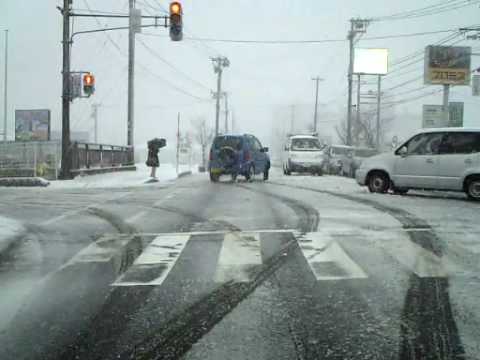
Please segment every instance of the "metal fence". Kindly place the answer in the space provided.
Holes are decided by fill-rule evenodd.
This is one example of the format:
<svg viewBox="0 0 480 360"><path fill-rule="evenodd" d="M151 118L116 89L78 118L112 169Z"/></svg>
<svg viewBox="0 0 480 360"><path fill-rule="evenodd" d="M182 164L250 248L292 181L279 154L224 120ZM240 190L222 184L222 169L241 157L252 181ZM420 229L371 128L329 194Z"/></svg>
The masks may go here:
<svg viewBox="0 0 480 360"><path fill-rule="evenodd" d="M76 142L73 144L72 163L72 170L79 170L95 168L117 167L130 165L134 165L134 152L132 147L128 147L111 145L80 143Z"/></svg>
<svg viewBox="0 0 480 360"><path fill-rule="evenodd" d="M49 179L57 179L60 165L61 155L61 143L54 141L44 141L40 142L8 142L0 143L0 177L16 177L39 176Z"/></svg>

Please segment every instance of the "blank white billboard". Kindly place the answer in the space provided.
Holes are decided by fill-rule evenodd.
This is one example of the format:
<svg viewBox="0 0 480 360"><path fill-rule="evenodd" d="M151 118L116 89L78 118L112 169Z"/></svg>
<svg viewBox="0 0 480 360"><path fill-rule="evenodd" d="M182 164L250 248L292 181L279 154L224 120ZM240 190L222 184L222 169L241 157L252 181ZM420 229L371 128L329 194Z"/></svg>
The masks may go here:
<svg viewBox="0 0 480 360"><path fill-rule="evenodd" d="M388 72L388 49L366 49L358 48L355 49L354 68L354 73L357 74L382 75L386 75Z"/></svg>

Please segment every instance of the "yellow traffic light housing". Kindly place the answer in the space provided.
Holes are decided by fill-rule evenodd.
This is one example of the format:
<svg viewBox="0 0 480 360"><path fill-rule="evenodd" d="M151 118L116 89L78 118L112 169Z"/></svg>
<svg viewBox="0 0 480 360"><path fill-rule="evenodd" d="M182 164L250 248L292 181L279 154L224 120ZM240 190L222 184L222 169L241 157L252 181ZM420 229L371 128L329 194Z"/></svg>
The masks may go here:
<svg viewBox="0 0 480 360"><path fill-rule="evenodd" d="M90 96L94 93L95 89L95 78L93 74L88 73L83 76L83 90L85 94L85 95Z"/></svg>

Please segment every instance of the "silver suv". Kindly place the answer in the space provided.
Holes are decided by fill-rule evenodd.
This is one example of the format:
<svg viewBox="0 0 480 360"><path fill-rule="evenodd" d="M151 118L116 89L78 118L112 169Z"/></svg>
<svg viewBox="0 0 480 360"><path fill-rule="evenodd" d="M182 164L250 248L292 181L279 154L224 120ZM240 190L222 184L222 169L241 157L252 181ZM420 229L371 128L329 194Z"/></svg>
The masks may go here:
<svg viewBox="0 0 480 360"><path fill-rule="evenodd" d="M480 200L480 129L464 128L443 128L423 130L404 143L393 153L382 154L366 159L356 173L356 180L361 185L367 185L371 192L384 193L390 190L401 194L405 193L410 189L422 189L464 191L471 199Z"/></svg>

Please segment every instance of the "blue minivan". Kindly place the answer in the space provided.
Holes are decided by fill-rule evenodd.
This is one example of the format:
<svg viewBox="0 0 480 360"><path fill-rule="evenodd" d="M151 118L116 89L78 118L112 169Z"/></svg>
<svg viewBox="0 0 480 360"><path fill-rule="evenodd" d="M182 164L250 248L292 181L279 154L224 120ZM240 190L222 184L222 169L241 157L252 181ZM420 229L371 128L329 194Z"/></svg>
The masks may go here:
<svg viewBox="0 0 480 360"><path fill-rule="evenodd" d="M247 181L252 179L255 174L263 174L263 179L268 181L270 166L270 160L267 147L263 147L259 140L254 135L245 134L243 135L219 135L214 138L213 143L211 147L209 161L209 167L210 178L212 182L217 182L221 175L231 175L233 181L235 181L238 175L244 176Z"/></svg>

